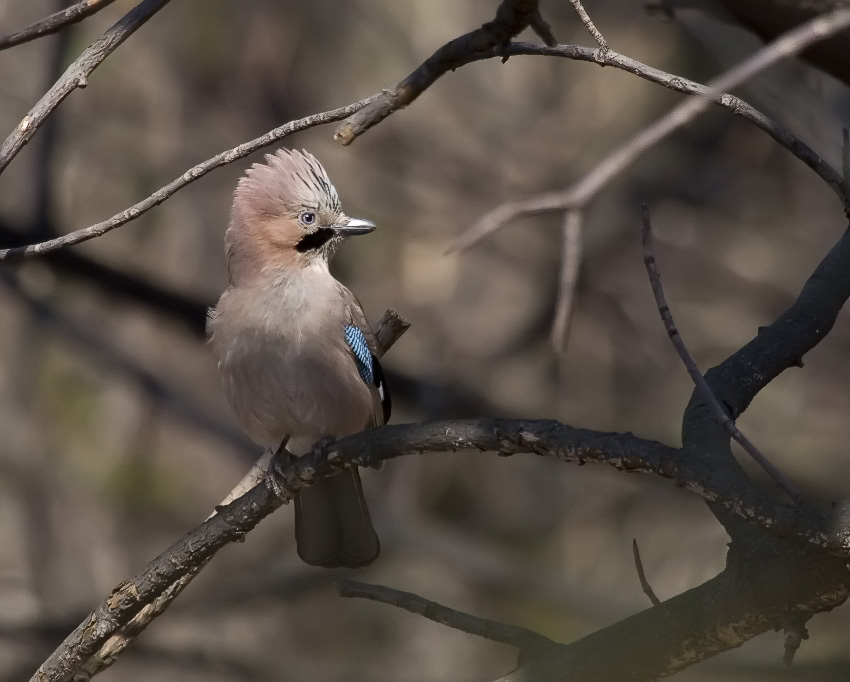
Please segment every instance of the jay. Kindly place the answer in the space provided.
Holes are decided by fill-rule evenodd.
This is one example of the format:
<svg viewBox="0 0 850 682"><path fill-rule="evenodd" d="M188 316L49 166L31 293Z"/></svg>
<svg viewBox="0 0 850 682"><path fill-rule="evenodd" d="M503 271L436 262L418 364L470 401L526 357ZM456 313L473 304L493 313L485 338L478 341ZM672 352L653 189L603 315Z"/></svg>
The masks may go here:
<svg viewBox="0 0 850 682"><path fill-rule="evenodd" d="M228 400L244 430L258 443L275 451L283 442L291 455L305 454L317 440L337 439L387 422L391 405L376 354L376 339L355 296L329 272L329 260L342 239L374 231L374 223L345 216L336 191L322 165L308 152L282 149L265 157L264 164L254 164L237 183L225 243L229 284L208 319L208 335ZM369 565L379 554L379 541L372 524L357 469L353 467L302 490L294 499L297 552L308 565L357 567Z"/></svg>

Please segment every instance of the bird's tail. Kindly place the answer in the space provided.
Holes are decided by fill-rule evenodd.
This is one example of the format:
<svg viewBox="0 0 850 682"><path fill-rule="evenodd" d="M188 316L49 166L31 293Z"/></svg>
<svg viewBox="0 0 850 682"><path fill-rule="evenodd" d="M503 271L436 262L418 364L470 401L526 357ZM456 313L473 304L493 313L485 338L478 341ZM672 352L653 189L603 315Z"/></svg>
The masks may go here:
<svg viewBox="0 0 850 682"><path fill-rule="evenodd" d="M379 540L373 526L363 493L359 473L355 467L332 477L324 479L299 493L295 499L295 528L298 556L308 564L326 567L348 567L353 568L366 566L376 559L380 550Z"/></svg>

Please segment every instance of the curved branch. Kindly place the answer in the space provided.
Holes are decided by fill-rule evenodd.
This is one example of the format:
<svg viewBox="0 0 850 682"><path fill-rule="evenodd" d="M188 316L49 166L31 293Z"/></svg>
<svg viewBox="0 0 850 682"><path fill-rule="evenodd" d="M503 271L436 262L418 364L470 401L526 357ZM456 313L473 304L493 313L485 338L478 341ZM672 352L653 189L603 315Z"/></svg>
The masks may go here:
<svg viewBox="0 0 850 682"><path fill-rule="evenodd" d="M81 0L75 4L58 11L42 19L22 28L0 35L0 50L4 50L29 41L60 31L68 26L81 21L87 17L94 14L115 1L113 0Z"/></svg>
<svg viewBox="0 0 850 682"><path fill-rule="evenodd" d="M21 149L35 134L42 123L69 94L77 88L86 88L88 77L109 55L150 18L170 1L168 0L143 0L109 29L74 61L60 78L24 117L0 148L0 174L4 170Z"/></svg>
<svg viewBox="0 0 850 682"><path fill-rule="evenodd" d="M527 421L480 419L386 426L347 437L281 466L280 483L293 497L301 490L352 465L369 466L400 456L448 452L494 452L500 455L533 454L572 463L601 462L623 472L650 473L669 480L723 506L744 519L779 536L792 536L842 555L850 555L850 540L841 528L831 528L829 521L770 500L743 477L724 478L699 458L690 458L681 450L628 434L606 433L574 428L549 420ZM117 635L147 606L154 603L171 585L206 564L222 546L240 539L283 502L261 482L226 506L163 553L134 578L121 584L79 625L41 667L33 679L40 682L67 680L113 637Z"/></svg>

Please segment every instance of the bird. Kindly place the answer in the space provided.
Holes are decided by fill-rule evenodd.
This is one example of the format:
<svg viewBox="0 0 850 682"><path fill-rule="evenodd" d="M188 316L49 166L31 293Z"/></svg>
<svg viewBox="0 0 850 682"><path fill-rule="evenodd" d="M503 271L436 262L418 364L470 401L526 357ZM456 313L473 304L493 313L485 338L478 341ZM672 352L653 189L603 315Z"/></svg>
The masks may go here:
<svg viewBox="0 0 850 682"><path fill-rule="evenodd" d="M224 241L229 284L208 316L208 337L228 401L243 429L255 442L273 451L284 445L291 455L305 454L317 441L344 437L388 422L392 404L378 358L376 338L356 297L330 273L329 262L337 246L348 237L367 234L377 227L370 221L346 216L338 195L322 164L307 151L281 149L252 165L237 182ZM357 568L369 565L379 556L380 544L369 513L356 466L301 490L294 498L296 547L301 559L312 566Z"/></svg>

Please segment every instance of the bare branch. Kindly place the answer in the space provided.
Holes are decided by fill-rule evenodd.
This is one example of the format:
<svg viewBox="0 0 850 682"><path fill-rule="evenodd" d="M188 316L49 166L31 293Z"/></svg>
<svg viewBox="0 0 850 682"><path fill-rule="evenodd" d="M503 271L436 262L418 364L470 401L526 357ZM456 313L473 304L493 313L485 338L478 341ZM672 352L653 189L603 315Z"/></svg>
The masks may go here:
<svg viewBox="0 0 850 682"><path fill-rule="evenodd" d="M0 148L0 174L4 170L21 149L33 136L43 122L58 105L75 89L86 87L88 76L116 49L131 35L157 12L169 2L169 0L143 0L86 49L67 69L59 79L24 117Z"/></svg>
<svg viewBox="0 0 850 682"><path fill-rule="evenodd" d="M641 211L644 261L658 309L668 335L702 398L710 407L715 417L724 427L735 441L768 473L778 486L796 500L800 497L790 482L738 428L714 395L688 350L675 324L663 291L652 247L651 225L648 207L643 203Z"/></svg>
<svg viewBox="0 0 850 682"><path fill-rule="evenodd" d="M566 213L563 226L561 272L556 310L552 331L552 343L556 350L565 351L568 341L574 313L575 292L579 276L582 254L583 211L577 210L571 210Z"/></svg>
<svg viewBox="0 0 850 682"><path fill-rule="evenodd" d="M115 0L81 0L75 4L54 13L25 27L0 35L0 50L4 50L29 41L60 31L68 26L78 22L99 11L113 2Z"/></svg>
<svg viewBox="0 0 850 682"><path fill-rule="evenodd" d="M259 137L217 155L187 170L183 174L141 201L115 215L109 219L85 228L74 231L57 238L26 246L4 249L0 249L0 261L35 256L60 248L86 241L104 234L135 219L166 200L179 190L215 169L230 163L299 131L343 119L372 101L377 96L372 96L340 108L308 116L285 124Z"/></svg>
<svg viewBox="0 0 850 682"><path fill-rule="evenodd" d="M538 11L538 0L502 0L496 11L496 18L477 29L456 38L443 45L414 71L393 87L385 90L367 107L358 112L340 125L333 137L343 145L349 145L360 135L379 123L391 114L411 103L440 77L450 71L472 62L496 56L507 46L511 39L536 20L535 30L544 30Z"/></svg>
<svg viewBox="0 0 850 682"><path fill-rule="evenodd" d="M585 10L580 0L570 0L570 2L573 6L582 22L598 45L606 52L609 48L607 42L601 33L597 28Z"/></svg>
<svg viewBox="0 0 850 682"><path fill-rule="evenodd" d="M605 433L573 428L554 421L521 421L483 419L386 426L347 437L294 460L281 470L279 481L291 495L349 466L371 466L396 457L447 452L494 452L504 457L523 452L574 463L600 462L626 472L652 473L722 505L740 517L779 536L797 538L841 556L850 555L850 538L840 519L827 519L805 514L799 509L778 504L742 478L726 479L698 458L687 457L682 451L626 434ZM205 565L224 545L240 539L283 502L260 483L175 543L132 579L119 585L66 639L33 676L33 682L67 681L115 636L125 636L121 631L147 606L155 603L172 585ZM835 599L834 589L828 596ZM825 598L820 603L833 603Z"/></svg>
<svg viewBox="0 0 850 682"><path fill-rule="evenodd" d="M338 592L342 598L363 598L395 606L452 628L490 640L514 646L525 652L544 649L558 645L554 641L534 631L513 625L485 619L462 612L423 598L415 594L383 586L363 583L355 581L343 580L338 583Z"/></svg>
<svg viewBox="0 0 850 682"><path fill-rule="evenodd" d="M643 154L672 132L691 121L713 102L752 122L814 170L838 196L845 208L850 207L850 198L845 190L841 176L812 150L790 133L738 98L723 92L740 84L781 59L796 53L813 43L850 25L850 8L828 14L791 31L726 72L706 86L652 68L611 51L602 54L597 50L567 46L548 47L523 44L511 44L505 51L505 55L530 54L572 58L620 68L675 90L697 96L681 103L633 137L627 144L620 146L577 183L564 190L543 194L526 200L503 204L487 214L458 238L450 250L466 249L511 221L523 216L584 207L609 183Z"/></svg>
<svg viewBox="0 0 850 682"><path fill-rule="evenodd" d="M636 539L633 539L633 554L636 570L643 592L646 594L653 606L657 606L661 604L661 600L657 597L647 579L645 573Z"/></svg>

